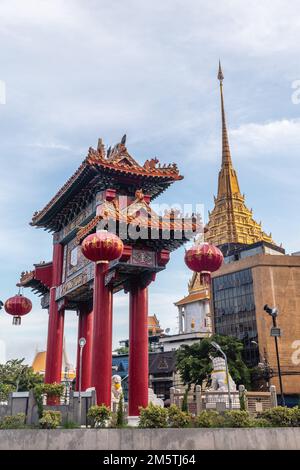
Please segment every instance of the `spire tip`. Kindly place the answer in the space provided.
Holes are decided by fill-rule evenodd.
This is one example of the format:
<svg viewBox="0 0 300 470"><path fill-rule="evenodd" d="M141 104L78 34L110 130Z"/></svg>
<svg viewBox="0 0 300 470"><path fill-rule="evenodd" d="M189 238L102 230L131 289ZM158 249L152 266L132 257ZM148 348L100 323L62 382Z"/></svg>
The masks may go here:
<svg viewBox="0 0 300 470"><path fill-rule="evenodd" d="M221 84L224 79L224 77L222 69L220 59L219 62L218 75L217 77L220 82Z"/></svg>

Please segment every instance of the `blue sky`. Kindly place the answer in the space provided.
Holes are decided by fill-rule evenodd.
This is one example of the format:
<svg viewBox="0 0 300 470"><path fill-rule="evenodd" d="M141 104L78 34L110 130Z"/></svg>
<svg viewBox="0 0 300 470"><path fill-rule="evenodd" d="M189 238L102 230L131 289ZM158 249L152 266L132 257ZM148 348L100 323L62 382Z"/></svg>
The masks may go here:
<svg viewBox="0 0 300 470"><path fill-rule="evenodd" d="M14 296L20 272L31 268L33 263L51 259L51 235L28 226L34 211L42 208L82 161L90 145L96 147L98 136L108 145L116 143L126 131L129 152L140 162L156 155L162 163L176 162L185 178L161 196L160 203L203 203L206 211L212 209L221 157L219 91L216 76L219 57L223 64L225 102L233 161L249 208L253 208L255 217L289 253L299 250L299 191L300 105L292 102L293 84L300 79L299 45L300 41L300 2L277 0L251 1L251 7L241 0L210 2L199 0L153 0L149 2L134 0L39 0L2 0L0 4L0 33L1 55L0 79L6 85L6 104L0 104L0 156L1 162L0 207L1 222L0 239L1 300ZM34 304L33 312L23 319L21 327L12 326L10 316L0 311L0 340L5 343L7 358L25 356L30 363L36 348L45 348L48 312L41 310L38 299L27 291ZM174 253L167 269L150 289L150 313L156 313L164 327L176 331L176 310L173 303L186 294L190 274L183 263L184 249ZM128 299L124 294L115 297L114 345L128 334ZM75 360L76 316L71 312L66 313L65 335L71 361Z"/></svg>

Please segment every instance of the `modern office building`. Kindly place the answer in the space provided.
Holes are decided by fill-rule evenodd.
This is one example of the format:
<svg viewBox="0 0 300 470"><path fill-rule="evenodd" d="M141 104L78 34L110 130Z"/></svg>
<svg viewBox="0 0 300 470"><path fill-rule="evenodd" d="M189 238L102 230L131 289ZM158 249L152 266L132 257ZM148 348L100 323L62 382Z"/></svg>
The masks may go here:
<svg viewBox="0 0 300 470"><path fill-rule="evenodd" d="M272 318L264 310L264 305L277 306L279 313L276 321L281 330L281 335L278 340L279 346L279 354L283 378L283 387L285 395L293 395L296 403L300 392L300 256L264 253L264 244L256 244L255 250L261 252L251 256L242 256L243 251L240 252L240 259L233 262L224 263L220 270L214 274L212 279L213 299L213 312L214 326L216 333L233 336L241 340L244 345L244 359L249 365L254 366L260 362L268 365L275 376L271 380L279 389L277 364L274 339L271 335Z"/></svg>

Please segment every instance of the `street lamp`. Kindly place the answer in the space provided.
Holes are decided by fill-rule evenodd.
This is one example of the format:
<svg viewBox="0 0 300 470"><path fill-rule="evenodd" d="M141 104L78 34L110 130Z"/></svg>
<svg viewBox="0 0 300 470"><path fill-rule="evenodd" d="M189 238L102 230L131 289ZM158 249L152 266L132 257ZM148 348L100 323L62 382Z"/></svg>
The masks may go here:
<svg viewBox="0 0 300 470"><path fill-rule="evenodd" d="M277 338L280 337L281 333L280 328L278 328L277 323L278 309L275 307L271 308L266 304L264 307L264 309L272 318L273 327L271 329L271 336L273 336L275 341L276 359L277 357L278 374L279 378L280 390L282 406L285 406L285 402L283 390L283 387L281 371L279 353L278 342Z"/></svg>
<svg viewBox="0 0 300 470"><path fill-rule="evenodd" d="M223 350L221 349L220 345L213 341L212 340L211 344L215 349L221 353L224 358L225 362L226 372L226 376L228 392L229 408L231 411L232 407L232 399L230 391L230 385L229 374L228 365L227 356Z"/></svg>
<svg viewBox="0 0 300 470"><path fill-rule="evenodd" d="M79 422L81 425L81 395L82 377L82 359L83 349L86 344L86 339L83 337L82 336L79 340L80 353L79 362L79 382L78 380L79 386L79 393L78 397L79 405Z"/></svg>

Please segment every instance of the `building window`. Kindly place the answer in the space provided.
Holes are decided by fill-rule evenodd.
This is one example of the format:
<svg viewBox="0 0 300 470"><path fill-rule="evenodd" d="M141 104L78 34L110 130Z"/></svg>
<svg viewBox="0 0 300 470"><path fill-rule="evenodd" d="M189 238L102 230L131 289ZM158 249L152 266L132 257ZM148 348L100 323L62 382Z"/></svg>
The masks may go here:
<svg viewBox="0 0 300 470"><path fill-rule="evenodd" d="M250 268L236 272L217 277L213 279L213 300L215 328L217 334L233 336L239 339L244 345L243 357L246 363L250 366L255 366L259 361L257 345L251 341L257 341L257 331L252 272Z"/></svg>

